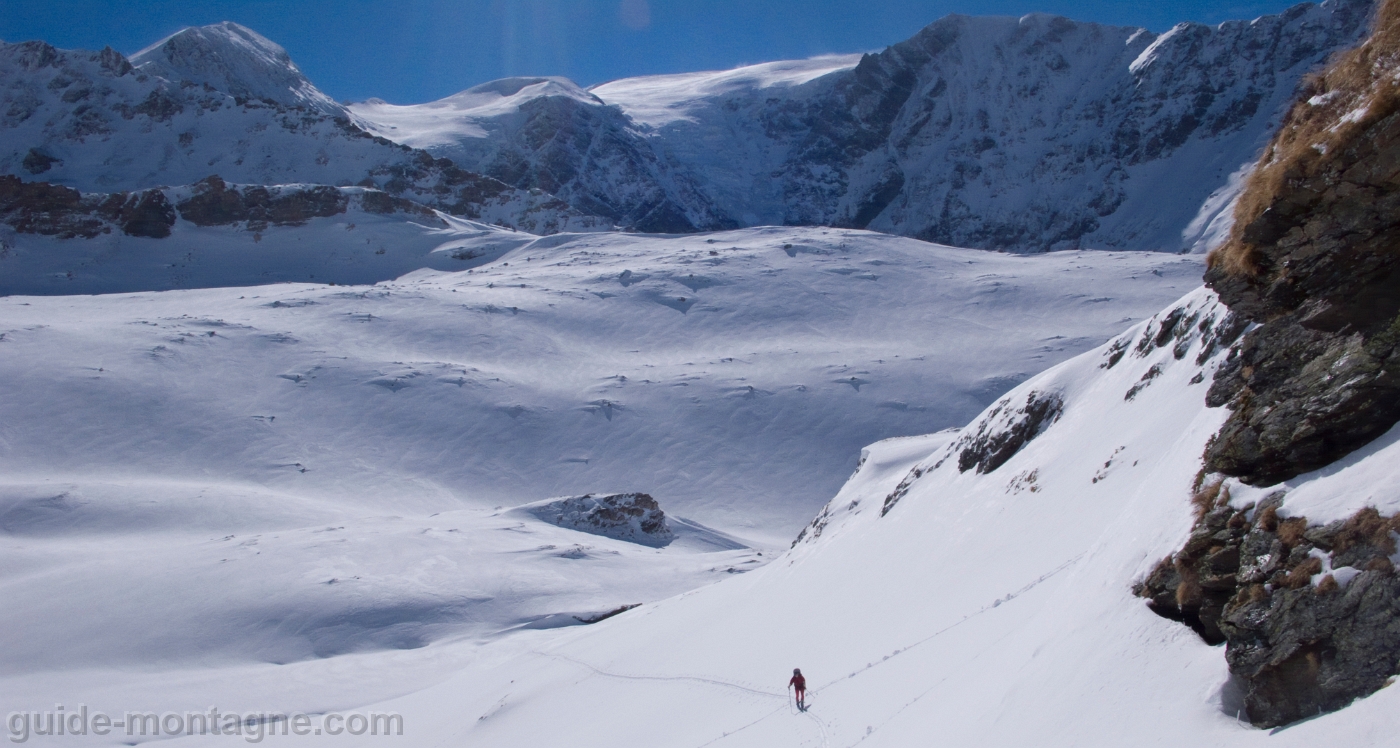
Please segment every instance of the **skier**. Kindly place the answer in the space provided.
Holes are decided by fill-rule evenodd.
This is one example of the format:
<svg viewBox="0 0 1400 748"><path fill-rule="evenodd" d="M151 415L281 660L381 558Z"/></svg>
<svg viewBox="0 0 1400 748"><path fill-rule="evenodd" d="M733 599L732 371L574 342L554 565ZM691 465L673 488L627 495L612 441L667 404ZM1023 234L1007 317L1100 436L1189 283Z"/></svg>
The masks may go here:
<svg viewBox="0 0 1400 748"><path fill-rule="evenodd" d="M789 683L789 687L795 689L796 703L798 710L805 711L805 695L806 681L799 668L794 668L792 677Z"/></svg>

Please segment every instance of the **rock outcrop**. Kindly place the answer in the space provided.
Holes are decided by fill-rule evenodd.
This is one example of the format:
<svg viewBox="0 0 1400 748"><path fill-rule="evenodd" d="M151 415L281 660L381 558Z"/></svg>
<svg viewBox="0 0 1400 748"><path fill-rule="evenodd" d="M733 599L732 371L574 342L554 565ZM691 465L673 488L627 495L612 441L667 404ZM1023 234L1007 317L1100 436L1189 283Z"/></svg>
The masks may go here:
<svg viewBox="0 0 1400 748"><path fill-rule="evenodd" d="M598 494L562 498L525 506L520 509L546 522L579 531L654 547L663 547L675 539L663 511L650 495L644 493Z"/></svg>
<svg viewBox="0 0 1400 748"><path fill-rule="evenodd" d="M1164 560L1135 590L1155 613L1187 624L1211 644L1227 643L1226 656L1233 677L1241 684L1248 719L1258 727L1274 727L1340 708L1383 687L1400 668L1400 585L1391 556L1397 553L1394 532L1400 529L1400 516L1386 518L1368 508L1344 521L1314 526L1304 517L1281 517L1282 491L1272 494L1259 504L1234 508L1218 482L1197 493L1198 520L1184 548Z"/></svg>
<svg viewBox="0 0 1400 748"><path fill-rule="evenodd" d="M118 230L127 235L160 239L170 237L178 217L198 226L221 226L236 225L248 231L260 231L270 226L300 226L313 218L343 215L355 200L366 212L380 214L402 213L442 226L442 220L428 207L372 189L318 185L267 186L259 185L229 185L215 174L190 187L153 189L133 192L86 193L46 182L26 182L14 176L0 175L0 221L21 233L45 235L63 239L92 238Z"/></svg>
<svg viewBox="0 0 1400 748"><path fill-rule="evenodd" d="M1309 82L1304 99L1295 106L1249 182L1240 203L1231 240L1213 258L1205 280L1234 312L1256 323L1228 364L1217 373L1208 400L1211 406L1228 405L1233 414L1207 452L1207 469L1260 485L1269 485L1323 466L1376 438L1400 419L1400 199L1400 7L1388 1L1381 7L1376 35Z"/></svg>
<svg viewBox="0 0 1400 748"><path fill-rule="evenodd" d="M1241 507L1230 503L1227 476L1265 487L1331 464L1388 431L1400 415L1400 0L1383 1L1372 37L1311 80L1240 195L1230 240L1211 257L1206 279L1235 317L1252 325L1216 372L1206 405L1231 408L1225 424L1207 446L1196 497L1197 521L1184 547L1163 562L1135 589L1156 613L1188 624L1211 644L1225 643L1229 669L1242 689L1246 716L1258 727L1274 727L1338 709L1385 686L1400 670L1400 583L1395 568L1400 515L1385 517L1372 507L1326 525L1286 514L1284 489Z"/></svg>
<svg viewBox="0 0 1400 748"><path fill-rule="evenodd" d="M62 239L92 238L117 228L127 235L154 238L168 237L175 222L175 212L162 190L154 189L131 193L94 194L84 195L76 190L43 182L25 182L14 176L0 175L0 221L20 232L52 236Z"/></svg>

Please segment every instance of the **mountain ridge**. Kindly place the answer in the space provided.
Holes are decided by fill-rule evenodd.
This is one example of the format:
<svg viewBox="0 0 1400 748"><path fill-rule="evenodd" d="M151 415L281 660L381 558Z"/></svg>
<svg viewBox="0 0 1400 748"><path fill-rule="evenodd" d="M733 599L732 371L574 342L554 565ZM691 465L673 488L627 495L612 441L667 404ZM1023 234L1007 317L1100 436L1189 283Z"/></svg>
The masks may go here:
<svg viewBox="0 0 1400 748"><path fill-rule="evenodd" d="M878 54L759 64L729 71L622 79L588 88L602 103L532 101L529 113L520 101L510 116L465 112L455 141L424 146L516 186L541 185L541 175L562 175L563 192L606 205L624 226L642 209L665 204L697 230L757 225L829 225L878 230L961 246L1028 251L1082 247L1204 251L1226 231L1239 170L1254 160L1301 76L1362 36L1370 13L1370 0L1329 0L1320 5L1300 4L1280 14L1211 26L1183 23L1160 35L1142 29L1082 23L1046 14L1011 17L947 16ZM398 125L434 103L386 109L352 104L377 134L411 143L419 134ZM617 161L645 164L618 180L589 151L594 142L605 142ZM731 83L701 92L704 79ZM785 67L794 73L786 80L773 72Z"/></svg>

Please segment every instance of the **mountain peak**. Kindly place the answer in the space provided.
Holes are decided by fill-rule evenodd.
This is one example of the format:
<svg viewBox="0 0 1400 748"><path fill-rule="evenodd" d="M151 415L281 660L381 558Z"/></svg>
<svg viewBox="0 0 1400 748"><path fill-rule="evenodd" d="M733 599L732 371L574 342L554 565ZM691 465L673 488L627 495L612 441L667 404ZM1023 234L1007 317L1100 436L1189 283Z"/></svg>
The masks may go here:
<svg viewBox="0 0 1400 748"><path fill-rule="evenodd" d="M291 106L305 106L328 113L340 114L343 108L314 86L293 62L284 48L252 30L230 20L213 25L186 28L131 56L131 63L143 72L177 81L186 80L207 85L239 98L264 99Z"/></svg>

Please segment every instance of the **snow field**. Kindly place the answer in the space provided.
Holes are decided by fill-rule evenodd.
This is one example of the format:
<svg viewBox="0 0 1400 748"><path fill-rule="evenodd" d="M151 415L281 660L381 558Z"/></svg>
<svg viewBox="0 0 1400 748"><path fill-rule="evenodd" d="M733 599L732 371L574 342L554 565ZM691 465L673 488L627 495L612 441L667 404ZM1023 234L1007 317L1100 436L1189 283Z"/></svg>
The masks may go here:
<svg viewBox="0 0 1400 748"><path fill-rule="evenodd" d="M481 685L481 714L502 699L490 667L558 641L557 624L729 579L746 590L753 571L787 543L852 472L862 446L887 436L935 431L964 421L1017 382L1094 344L1178 294L1200 273L1198 260L1168 255L1078 252L1026 257L960 250L866 232L769 228L699 236L570 235L531 239L467 272L420 271L372 286L282 285L83 296L7 296L0 303L0 466L0 591L23 604L0 613L24 643L4 655L0 700L13 710L82 702L94 709L339 711L420 691L455 672ZM658 552L497 511L560 494L642 490L656 496L682 538ZM704 657L677 670L656 662L608 671L748 683L757 718L784 703L764 675L707 670ZM332 218L268 231L264 240L330 245L346 229ZM429 231L421 247L494 242L497 233L471 226ZM899 481L905 456L886 458L880 446L859 476L888 462L886 482ZM531 669L586 678L579 664L547 657ZM832 666L814 661L815 706ZM782 615L772 618L787 633L805 624ZM558 653L603 668L589 652ZM773 663L799 653L774 647ZM734 690L689 680L686 688ZM656 615L647 607L616 619Z"/></svg>

